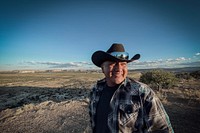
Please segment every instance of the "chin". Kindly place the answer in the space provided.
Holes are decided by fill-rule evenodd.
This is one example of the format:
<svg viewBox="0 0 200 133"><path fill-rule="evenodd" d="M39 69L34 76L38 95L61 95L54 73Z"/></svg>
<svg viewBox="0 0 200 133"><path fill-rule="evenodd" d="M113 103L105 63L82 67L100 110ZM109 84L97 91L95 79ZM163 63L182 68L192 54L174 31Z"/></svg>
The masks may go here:
<svg viewBox="0 0 200 133"><path fill-rule="evenodd" d="M119 84L124 81L124 78L120 78L119 80L118 78L114 80L116 84Z"/></svg>

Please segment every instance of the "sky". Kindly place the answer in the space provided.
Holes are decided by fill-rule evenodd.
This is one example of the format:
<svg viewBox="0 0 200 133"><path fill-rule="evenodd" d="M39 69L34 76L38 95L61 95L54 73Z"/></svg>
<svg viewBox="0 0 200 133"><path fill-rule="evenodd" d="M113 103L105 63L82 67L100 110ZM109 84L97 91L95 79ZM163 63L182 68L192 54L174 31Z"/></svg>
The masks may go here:
<svg viewBox="0 0 200 133"><path fill-rule="evenodd" d="M100 69L91 62L91 55L98 50L107 51L110 46L114 43L120 43L124 44L125 49L129 54L130 57L138 53L141 54L141 58L137 61L129 63L129 69L164 68L195 67L200 67L200 0L109 0L0 0L0 70L29 70L70 69Z"/></svg>

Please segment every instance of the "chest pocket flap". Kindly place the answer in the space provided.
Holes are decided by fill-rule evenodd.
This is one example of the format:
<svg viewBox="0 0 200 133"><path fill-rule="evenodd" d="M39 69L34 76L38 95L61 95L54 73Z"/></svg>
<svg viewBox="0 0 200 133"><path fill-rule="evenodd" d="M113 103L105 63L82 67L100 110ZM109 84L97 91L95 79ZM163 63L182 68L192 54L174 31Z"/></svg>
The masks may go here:
<svg viewBox="0 0 200 133"><path fill-rule="evenodd" d="M119 106L119 110L120 124L125 125L129 123L131 120L132 122L136 121L138 115L139 109L140 108L139 103L136 102L132 103L133 102L126 104L121 103Z"/></svg>

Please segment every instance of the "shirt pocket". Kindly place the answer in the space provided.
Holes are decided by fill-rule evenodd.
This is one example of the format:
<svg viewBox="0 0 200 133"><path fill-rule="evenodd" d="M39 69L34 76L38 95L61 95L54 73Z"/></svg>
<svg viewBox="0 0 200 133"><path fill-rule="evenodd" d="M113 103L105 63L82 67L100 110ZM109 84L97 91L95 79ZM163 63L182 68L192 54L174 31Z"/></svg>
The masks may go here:
<svg viewBox="0 0 200 133"><path fill-rule="evenodd" d="M125 125L128 126L133 126L135 123L137 119L139 110L140 107L138 103L130 103L128 104L120 104L119 107L119 124L125 126Z"/></svg>

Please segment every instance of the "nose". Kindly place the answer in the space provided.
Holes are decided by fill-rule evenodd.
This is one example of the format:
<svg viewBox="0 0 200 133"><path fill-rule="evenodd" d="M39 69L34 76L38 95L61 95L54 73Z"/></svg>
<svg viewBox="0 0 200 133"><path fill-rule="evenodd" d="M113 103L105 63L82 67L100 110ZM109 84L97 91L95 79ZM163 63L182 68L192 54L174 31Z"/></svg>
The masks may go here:
<svg viewBox="0 0 200 133"><path fill-rule="evenodd" d="M119 70L117 71L121 70L122 66L119 62L116 62L115 66L115 70Z"/></svg>

